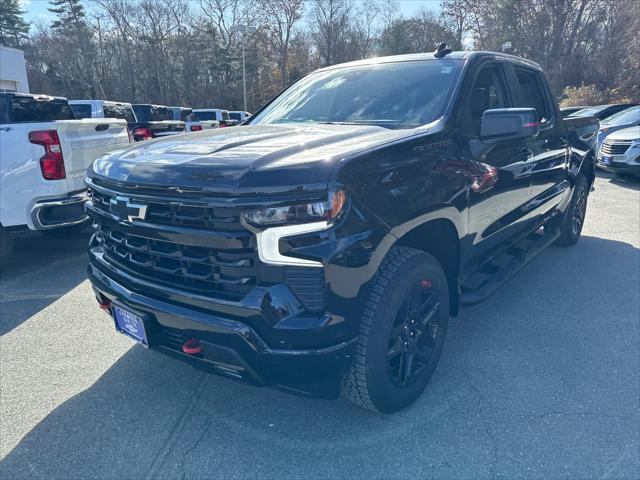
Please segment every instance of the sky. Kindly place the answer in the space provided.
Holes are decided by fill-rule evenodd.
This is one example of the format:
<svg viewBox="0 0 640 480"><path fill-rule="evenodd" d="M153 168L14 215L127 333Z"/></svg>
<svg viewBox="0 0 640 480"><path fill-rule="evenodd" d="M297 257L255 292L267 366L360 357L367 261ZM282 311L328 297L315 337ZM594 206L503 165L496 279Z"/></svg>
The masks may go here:
<svg viewBox="0 0 640 480"><path fill-rule="evenodd" d="M52 18L52 14L47 10L50 5L48 0L20 0L22 7L26 12L27 20L33 24L42 23L48 24ZM410 16L419 10L424 7L430 10L439 10L439 0L399 0L400 11L403 16ZM86 2L87 7L90 7L90 2ZM191 0L197 5L197 0Z"/></svg>

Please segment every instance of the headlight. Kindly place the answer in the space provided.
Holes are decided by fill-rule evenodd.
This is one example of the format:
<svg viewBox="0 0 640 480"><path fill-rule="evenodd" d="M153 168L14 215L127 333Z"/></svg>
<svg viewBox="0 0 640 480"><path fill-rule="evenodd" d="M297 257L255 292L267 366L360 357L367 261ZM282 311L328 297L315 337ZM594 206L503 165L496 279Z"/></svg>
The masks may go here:
<svg viewBox="0 0 640 480"><path fill-rule="evenodd" d="M632 144L631 148L640 148L640 141L635 142L637 143Z"/></svg>
<svg viewBox="0 0 640 480"><path fill-rule="evenodd" d="M346 203L346 193L342 190L329 192L328 199L324 201L275 207L270 207L250 210L243 213L243 217L248 223L257 227L267 227L310 223L324 221L331 223L341 215Z"/></svg>

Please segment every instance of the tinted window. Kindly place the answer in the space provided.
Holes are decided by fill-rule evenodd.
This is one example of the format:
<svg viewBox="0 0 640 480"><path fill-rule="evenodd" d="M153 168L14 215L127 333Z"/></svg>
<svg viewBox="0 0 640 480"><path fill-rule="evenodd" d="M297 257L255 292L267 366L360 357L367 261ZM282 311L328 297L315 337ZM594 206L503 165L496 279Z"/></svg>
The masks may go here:
<svg viewBox="0 0 640 480"><path fill-rule="evenodd" d="M193 112L193 116L195 120L199 121L212 120L217 120L216 112Z"/></svg>
<svg viewBox="0 0 640 480"><path fill-rule="evenodd" d="M104 118L110 118L123 119L130 123L134 122L136 121L133 110L131 106L118 104L112 105L104 104L103 107Z"/></svg>
<svg viewBox="0 0 640 480"><path fill-rule="evenodd" d="M151 120L156 121L172 120L170 115L167 107L153 107L152 109L151 116Z"/></svg>
<svg viewBox="0 0 640 480"><path fill-rule="evenodd" d="M500 70L496 65L482 69L474 83L468 102L466 121L466 130L470 135L479 136L482 117L484 111L489 109L504 108L507 104L505 89Z"/></svg>
<svg viewBox="0 0 640 480"><path fill-rule="evenodd" d="M146 105L134 105L133 108L136 117L138 121L146 122L151 120L151 107Z"/></svg>
<svg viewBox="0 0 640 480"><path fill-rule="evenodd" d="M431 122L441 116L458 77L462 63L454 60L428 60L391 63L340 68L311 74L285 91L258 115L252 118L251 124L291 123L306 122L364 124L378 125L390 128L413 128Z"/></svg>
<svg viewBox="0 0 640 480"><path fill-rule="evenodd" d="M185 109L181 109L180 108L178 117L177 119L174 115L173 120L190 121L191 119L192 111L193 110L184 108Z"/></svg>
<svg viewBox="0 0 640 480"><path fill-rule="evenodd" d="M591 116L595 116L599 118L601 114L611 107L607 105L602 106L598 106L580 110L571 115L575 116L586 117Z"/></svg>
<svg viewBox="0 0 640 480"><path fill-rule="evenodd" d="M537 112L540 123L548 122L552 117L548 107L537 72L521 69L516 69L516 73L520 89L520 99L516 100L515 107L526 108L535 108Z"/></svg>
<svg viewBox="0 0 640 480"><path fill-rule="evenodd" d="M91 118L92 114L91 109L91 104L74 104L69 106L73 112L76 119Z"/></svg>
<svg viewBox="0 0 640 480"><path fill-rule="evenodd" d="M28 97L12 97L10 103L5 108L9 108L8 117L9 123L31 122L43 122L74 119L75 117L67 101L58 99L43 99ZM7 118L7 115L3 114L2 119Z"/></svg>
<svg viewBox="0 0 640 480"><path fill-rule="evenodd" d="M229 113L227 111L223 111L221 112L222 120L229 120L230 118Z"/></svg>
<svg viewBox="0 0 640 480"><path fill-rule="evenodd" d="M228 114L231 120L242 121L242 116L240 113L236 113L232 112Z"/></svg>
<svg viewBox="0 0 640 480"><path fill-rule="evenodd" d="M606 118L603 122L604 123L612 125L622 125L635 123L640 121L640 107L632 107L624 110L616 114Z"/></svg>

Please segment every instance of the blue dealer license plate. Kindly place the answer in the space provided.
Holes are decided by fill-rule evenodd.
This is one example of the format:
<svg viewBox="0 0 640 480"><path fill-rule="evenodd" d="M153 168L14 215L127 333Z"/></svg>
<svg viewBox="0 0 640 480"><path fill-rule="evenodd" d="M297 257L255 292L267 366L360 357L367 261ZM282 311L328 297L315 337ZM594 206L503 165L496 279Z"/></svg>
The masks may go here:
<svg viewBox="0 0 640 480"><path fill-rule="evenodd" d="M126 310L112 303L112 308L116 330L120 332L146 347L148 347L148 343L144 326L144 322L142 317Z"/></svg>

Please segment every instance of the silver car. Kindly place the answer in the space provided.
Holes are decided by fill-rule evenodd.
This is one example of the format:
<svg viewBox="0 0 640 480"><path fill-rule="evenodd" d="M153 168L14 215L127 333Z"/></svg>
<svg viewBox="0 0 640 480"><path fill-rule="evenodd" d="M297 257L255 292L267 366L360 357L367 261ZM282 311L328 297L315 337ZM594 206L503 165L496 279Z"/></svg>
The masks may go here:
<svg viewBox="0 0 640 480"><path fill-rule="evenodd" d="M624 174L640 176L640 126L635 126L612 133L606 137L598 153L597 162L597 166L607 171Z"/></svg>

